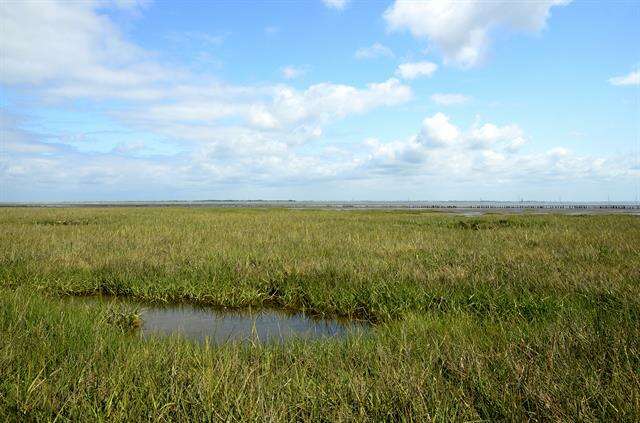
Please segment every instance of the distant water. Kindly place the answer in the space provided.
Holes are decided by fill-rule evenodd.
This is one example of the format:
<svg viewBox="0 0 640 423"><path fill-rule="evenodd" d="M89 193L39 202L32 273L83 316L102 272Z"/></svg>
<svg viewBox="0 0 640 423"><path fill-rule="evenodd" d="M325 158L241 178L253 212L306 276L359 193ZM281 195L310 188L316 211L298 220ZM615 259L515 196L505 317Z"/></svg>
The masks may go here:
<svg viewBox="0 0 640 423"><path fill-rule="evenodd" d="M526 201L503 202L491 201L348 201L344 202L336 201L264 201L260 200L250 201L222 201L206 200L202 201L112 202L71 202L49 203L0 203L0 206L67 207L158 207L162 206L187 207L261 208L268 208L272 207L298 209L335 209L342 210L365 209L424 209L438 211L452 211L456 212L475 211L484 211L488 210L510 212L523 212L528 211L561 213L567 211L590 213L598 212L615 213L640 213L640 203L636 202L548 202Z"/></svg>

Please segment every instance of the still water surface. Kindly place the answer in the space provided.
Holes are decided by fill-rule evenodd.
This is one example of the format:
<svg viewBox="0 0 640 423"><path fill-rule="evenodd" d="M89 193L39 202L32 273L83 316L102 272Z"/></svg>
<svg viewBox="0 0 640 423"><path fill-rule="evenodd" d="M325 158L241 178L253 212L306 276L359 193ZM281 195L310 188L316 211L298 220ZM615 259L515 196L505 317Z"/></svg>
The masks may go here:
<svg viewBox="0 0 640 423"><path fill-rule="evenodd" d="M180 335L185 338L203 343L207 340L211 343L219 344L231 341L270 343L281 343L291 338L308 339L338 338L357 331L367 330L368 325L362 322L344 319L321 318L301 313L293 313L271 308L249 309L225 309L209 307L202 307L185 304L171 305L150 305L106 297L82 297L75 300L90 304L107 303L113 306L128 306L139 311L142 321L140 332L143 337Z"/></svg>

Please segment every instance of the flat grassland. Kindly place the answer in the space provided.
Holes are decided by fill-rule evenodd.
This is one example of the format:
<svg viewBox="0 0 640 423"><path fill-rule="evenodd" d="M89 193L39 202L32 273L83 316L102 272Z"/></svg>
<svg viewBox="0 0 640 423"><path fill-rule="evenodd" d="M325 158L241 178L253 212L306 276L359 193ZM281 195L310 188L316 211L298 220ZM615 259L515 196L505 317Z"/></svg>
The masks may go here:
<svg viewBox="0 0 640 423"><path fill-rule="evenodd" d="M127 208L0 209L0 421L49 420L70 421L211 420L336 421L345 420L640 420L640 217L624 215L488 215L473 218L427 212L254 209ZM108 317L114 312L106 305L87 306L64 300L60 296L99 293L130 297L145 301L183 301L232 307L268 305L319 314L347 316L374 322L374 329L342 339L309 341L293 340L282 345L248 344L200 345L178 337L141 339Z"/></svg>

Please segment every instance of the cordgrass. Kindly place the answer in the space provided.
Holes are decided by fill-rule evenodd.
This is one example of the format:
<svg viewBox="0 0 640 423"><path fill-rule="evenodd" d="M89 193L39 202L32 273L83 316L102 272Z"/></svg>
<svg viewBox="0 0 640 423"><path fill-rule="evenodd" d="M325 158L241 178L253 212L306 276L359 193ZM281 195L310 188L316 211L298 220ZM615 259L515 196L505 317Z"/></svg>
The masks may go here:
<svg viewBox="0 0 640 423"><path fill-rule="evenodd" d="M434 421L523 420L640 420L640 218L626 215L488 215L473 218L424 212L177 208L0 209L0 420L42 420L81 421L200 420L284 421L397 420ZM61 295L90 295L100 293L166 303L182 301L231 307L270 305L319 314L357 317L375 322L374 330L339 340L291 341L281 345L196 345L177 336L170 339L141 339L123 323L134 317L98 304L91 307L59 300Z"/></svg>

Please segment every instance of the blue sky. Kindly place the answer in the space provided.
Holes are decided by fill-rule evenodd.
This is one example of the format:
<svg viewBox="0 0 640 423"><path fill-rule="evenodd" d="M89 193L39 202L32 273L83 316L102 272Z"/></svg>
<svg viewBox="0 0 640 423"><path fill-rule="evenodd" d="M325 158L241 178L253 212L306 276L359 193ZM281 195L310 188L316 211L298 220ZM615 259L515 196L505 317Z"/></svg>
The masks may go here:
<svg viewBox="0 0 640 423"><path fill-rule="evenodd" d="M4 1L0 6L0 201L229 199L370 200L526 199L535 200L637 200L640 177L640 6L639 2L549 1L369 1L146 2L120 1Z"/></svg>

